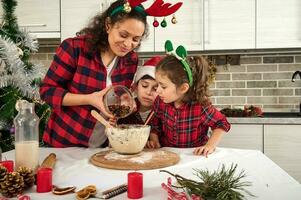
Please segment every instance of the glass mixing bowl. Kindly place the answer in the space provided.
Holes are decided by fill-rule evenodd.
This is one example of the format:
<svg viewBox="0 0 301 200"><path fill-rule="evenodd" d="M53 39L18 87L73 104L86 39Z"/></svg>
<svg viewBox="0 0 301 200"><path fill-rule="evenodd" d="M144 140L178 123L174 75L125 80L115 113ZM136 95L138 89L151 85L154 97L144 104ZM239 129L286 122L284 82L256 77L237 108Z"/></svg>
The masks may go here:
<svg viewBox="0 0 301 200"><path fill-rule="evenodd" d="M134 109L135 103L135 101L133 95L130 90L126 87L121 85L115 85L117 86L112 86L105 95L104 98L104 104L106 111L114 115L117 119L126 117L132 113Z"/></svg>

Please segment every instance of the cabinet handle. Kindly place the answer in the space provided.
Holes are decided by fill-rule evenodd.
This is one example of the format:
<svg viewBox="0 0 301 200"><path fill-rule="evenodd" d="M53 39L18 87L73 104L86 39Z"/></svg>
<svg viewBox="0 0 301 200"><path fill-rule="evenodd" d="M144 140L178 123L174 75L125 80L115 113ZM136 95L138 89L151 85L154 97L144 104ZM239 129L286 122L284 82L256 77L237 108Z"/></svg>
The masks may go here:
<svg viewBox="0 0 301 200"><path fill-rule="evenodd" d="M209 15L210 17L209 9L210 11L209 2L210 4L209 0L204 0L204 30L205 28L204 37L204 43L206 44L210 44L210 18Z"/></svg>
<svg viewBox="0 0 301 200"><path fill-rule="evenodd" d="M20 25L20 27L45 27L48 25L46 24L24 24Z"/></svg>
<svg viewBox="0 0 301 200"><path fill-rule="evenodd" d="M203 32L203 22L202 18L203 18L202 14L201 15L199 14L204 12L202 12L203 8L202 0L192 1L192 7L193 9L191 14L192 16L192 24L196 24L201 23L201 29L199 29L195 26L192 26L192 38L193 44L196 44L201 45L202 43L202 37L201 33ZM201 20L199 22L198 20L199 16ZM197 17L197 15L196 13L199 13ZM195 11L197 12L194 12ZM196 34L197 33L199 34Z"/></svg>

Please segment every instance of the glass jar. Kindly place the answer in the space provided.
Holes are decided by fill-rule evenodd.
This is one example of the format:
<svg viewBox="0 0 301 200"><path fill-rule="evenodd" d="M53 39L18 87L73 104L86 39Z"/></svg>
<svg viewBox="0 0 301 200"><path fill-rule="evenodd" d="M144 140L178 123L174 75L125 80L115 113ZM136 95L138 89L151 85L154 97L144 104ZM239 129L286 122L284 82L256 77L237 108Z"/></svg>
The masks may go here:
<svg viewBox="0 0 301 200"><path fill-rule="evenodd" d="M112 113L112 114L116 119L123 118L124 118L130 115L134 110L136 106L134 98L132 93L127 87L120 85L116 85L111 87L105 95L104 98L104 105L107 112Z"/></svg>
<svg viewBox="0 0 301 200"><path fill-rule="evenodd" d="M33 169L34 171L37 169L39 160L39 119L35 112L33 103L30 103L25 100L18 100L16 104L16 108L19 112L14 120L15 132L15 161L16 171L20 166L24 166Z"/></svg>

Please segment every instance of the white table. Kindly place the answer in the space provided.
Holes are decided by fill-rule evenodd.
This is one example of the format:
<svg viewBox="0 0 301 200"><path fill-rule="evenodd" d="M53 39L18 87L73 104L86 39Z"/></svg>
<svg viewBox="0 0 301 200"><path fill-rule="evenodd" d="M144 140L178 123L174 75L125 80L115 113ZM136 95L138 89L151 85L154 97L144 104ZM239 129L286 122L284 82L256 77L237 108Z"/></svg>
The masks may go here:
<svg viewBox="0 0 301 200"><path fill-rule="evenodd" d="M187 149L165 148L166 149L178 153L181 159L178 164L164 169L176 173L188 178L196 178L193 174L195 168L202 169L216 170L224 163L228 169L232 163L238 164L238 172L244 169L248 176L243 180L252 182L252 186L245 189L247 189L257 196L257 198L248 197L249 199L276 200L276 199L301 200L301 185L267 157L259 151L222 148L219 148L207 158L200 156L196 156L192 154L193 149ZM40 163L51 151L57 155L57 160L53 175L53 184L61 187L68 186L75 186L79 189L90 184L94 184L102 191L127 182L127 173L130 171L114 170L97 167L89 163L90 156L97 152L108 149L95 149L75 148L40 148ZM167 199L167 194L161 187L162 182L166 183L169 175L165 173L161 173L157 170L142 170L144 182L144 195L143 199L156 200L163 200ZM35 193L36 188L34 187L26 193L34 200L36 199L51 200L57 199L68 200L75 200L75 194L71 194L62 196L57 196L50 193ZM14 159L14 151L3 153L3 158L10 159ZM125 193L113 198L122 200L127 199L127 194Z"/></svg>

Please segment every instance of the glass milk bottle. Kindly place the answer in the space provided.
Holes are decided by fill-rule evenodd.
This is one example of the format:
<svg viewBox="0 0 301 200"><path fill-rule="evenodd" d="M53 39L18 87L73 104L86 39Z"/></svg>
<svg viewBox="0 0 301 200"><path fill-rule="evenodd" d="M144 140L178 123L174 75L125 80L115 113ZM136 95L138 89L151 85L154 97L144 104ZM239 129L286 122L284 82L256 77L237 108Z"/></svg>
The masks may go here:
<svg viewBox="0 0 301 200"><path fill-rule="evenodd" d="M35 171L38 166L39 156L39 119L34 110L34 104L30 103L25 100L18 100L16 104L16 108L19 112L17 116L16 116L14 120L15 132L15 162L16 170L21 166L25 166L34 170Z"/></svg>

